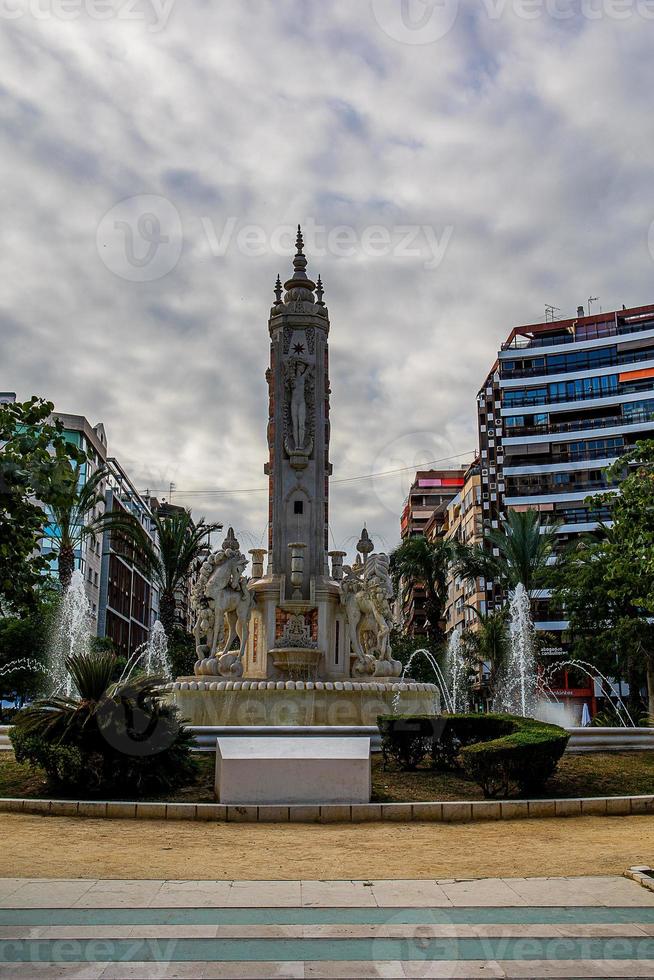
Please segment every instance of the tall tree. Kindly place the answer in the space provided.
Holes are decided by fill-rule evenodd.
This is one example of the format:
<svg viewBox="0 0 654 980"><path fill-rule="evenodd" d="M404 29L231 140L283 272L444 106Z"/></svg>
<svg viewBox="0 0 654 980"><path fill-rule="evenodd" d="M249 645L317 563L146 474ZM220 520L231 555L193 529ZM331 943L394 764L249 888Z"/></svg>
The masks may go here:
<svg viewBox="0 0 654 980"><path fill-rule="evenodd" d="M502 522L502 528L488 531L485 537L485 547L458 548L457 571L466 578L482 577L497 582L506 589L515 588L520 582L532 597L547 583L550 571L549 560L554 553L556 541L556 525L543 525L539 513L533 510L521 512L510 510Z"/></svg>
<svg viewBox="0 0 654 980"><path fill-rule="evenodd" d="M0 613L20 613L34 607L35 597L34 590L48 566L48 561L38 550L44 536L47 519L44 506L55 506L66 491L66 481L72 464L81 463L85 457L79 449L66 440L61 420L52 420L53 403L34 397L27 402L0 405Z"/></svg>
<svg viewBox="0 0 654 980"><path fill-rule="evenodd" d="M62 483L62 489L57 498L49 507L48 538L57 556L58 574L62 588L67 588L70 583L74 569L76 552L86 538L95 539L106 531L122 534L130 544L137 546L141 544L144 536L140 524L131 516L119 511L101 511L105 501L104 482L108 474L106 467L101 467L87 479L83 480L83 465L69 466Z"/></svg>
<svg viewBox="0 0 654 980"><path fill-rule="evenodd" d="M477 618L476 628L469 627L465 630L463 638L466 651L470 659L480 663L489 664L488 685L489 693L492 698L495 694L499 678L506 660L509 646L508 627L508 608L504 607L488 612L480 612L475 606L469 606Z"/></svg>
<svg viewBox="0 0 654 980"><path fill-rule="evenodd" d="M168 637L172 639L175 622L176 593L186 582L194 563L204 550L212 533L222 529L222 525L218 523L206 523L202 518L198 523L194 523L190 510L179 509L162 514L154 512L154 522L158 548L144 535L141 543L145 561L153 576L160 593L160 619Z"/></svg>
<svg viewBox="0 0 654 980"><path fill-rule="evenodd" d="M601 526L596 535L581 539L567 564L560 570L554 596L562 605L570 624L574 651L605 671L619 672L630 680L633 689L646 679L650 717L654 718L654 547L654 441L641 441L609 469L609 476L619 482L619 491L592 498L594 505L610 507L612 526Z"/></svg>
<svg viewBox="0 0 654 980"><path fill-rule="evenodd" d="M390 569L395 587L404 602L413 589L421 587L425 590L425 610L427 618L427 633L432 649L437 650L443 645L444 639L443 621L447 595L448 570L455 553L454 543L440 539L433 543L422 536L407 539L390 554Z"/></svg>

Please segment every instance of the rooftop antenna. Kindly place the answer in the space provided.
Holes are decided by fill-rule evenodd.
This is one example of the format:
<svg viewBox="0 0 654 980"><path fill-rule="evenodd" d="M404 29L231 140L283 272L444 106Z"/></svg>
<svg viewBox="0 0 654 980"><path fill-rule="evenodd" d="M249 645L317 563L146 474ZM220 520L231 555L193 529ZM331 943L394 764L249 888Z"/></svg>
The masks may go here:
<svg viewBox="0 0 654 980"><path fill-rule="evenodd" d="M551 304L545 304L545 322L553 322L560 319L561 309Z"/></svg>
<svg viewBox="0 0 654 980"><path fill-rule="evenodd" d="M172 505L172 499L173 493L176 488L176 484L174 482L170 482L169 487L169 504Z"/></svg>
<svg viewBox="0 0 654 980"><path fill-rule="evenodd" d="M591 309L592 303L597 302L599 298L590 296L588 299L588 314L590 317L591 313Z"/></svg>

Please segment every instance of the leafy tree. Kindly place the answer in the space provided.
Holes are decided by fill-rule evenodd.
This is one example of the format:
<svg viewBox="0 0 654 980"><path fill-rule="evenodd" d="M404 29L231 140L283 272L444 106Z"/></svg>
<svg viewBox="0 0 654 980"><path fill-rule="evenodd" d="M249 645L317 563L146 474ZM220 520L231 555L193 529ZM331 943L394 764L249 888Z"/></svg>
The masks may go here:
<svg viewBox="0 0 654 980"><path fill-rule="evenodd" d="M393 657L406 666L414 652L421 649L430 649L430 641L428 636L424 634L409 635L401 631L397 626L391 630L390 645L393 653ZM427 659L423 656L414 658L410 672L411 678L419 682L435 683L434 672Z"/></svg>
<svg viewBox="0 0 654 980"><path fill-rule="evenodd" d="M57 556L58 574L62 589L67 588L71 580L75 564L75 554L87 537L95 541L105 530L122 535L128 544L139 545L144 536L141 526L132 515L126 514L121 510L104 512L99 510L105 502L104 482L108 474L106 467L101 467L87 479L83 479L82 465L69 466L63 478L61 491L49 508L48 538Z"/></svg>
<svg viewBox="0 0 654 980"><path fill-rule="evenodd" d="M443 620L447 596L447 586L448 570L455 553L455 546L452 542L439 539L433 543L421 536L407 539L390 554L390 570L395 588L404 602L410 594L412 589L422 587L425 592L425 608L427 619L427 632L430 647L434 651L442 647L444 640Z"/></svg>
<svg viewBox="0 0 654 980"><path fill-rule="evenodd" d="M175 624L174 619L176 601L175 596L178 589L185 586L194 563L203 552L213 532L222 529L222 525L217 523L206 523L202 518L198 523L194 523L190 510L176 509L172 511L154 514L154 527L158 544L158 551L144 532L140 543L144 557L144 561L151 573L160 592L160 619L167 636L172 638Z"/></svg>
<svg viewBox="0 0 654 980"><path fill-rule="evenodd" d="M550 575L549 559L554 554L556 542L556 525L543 525L538 512L533 510L521 512L510 510L502 522L502 528L489 530L485 536L485 547L464 548L459 545L457 569L462 576L468 578L482 577L497 582L505 589L513 589L521 582L531 596L546 584Z"/></svg>
<svg viewBox="0 0 654 980"><path fill-rule="evenodd" d="M569 620L575 654L584 657L603 670L615 674L617 670L629 680L633 692L646 679L648 692L649 714L654 718L654 618L654 441L641 441L610 468L609 478L619 481L619 492L603 494L592 498L593 505L610 507L612 527L601 526L597 534L580 540L568 563L558 571L555 600L561 603Z"/></svg>
<svg viewBox="0 0 654 980"><path fill-rule="evenodd" d="M19 705L41 694L47 682L47 665L50 641L57 608L57 593L45 583L35 591L35 603L32 609L21 618L12 616L0 617L0 700L15 700ZM11 665L24 660L24 665L17 669L11 669Z"/></svg>
<svg viewBox="0 0 654 980"><path fill-rule="evenodd" d="M66 483L71 465L83 462L84 453L65 439L62 420L52 420L53 403L34 397L29 402L0 405L0 613L22 612L35 607L34 590L48 566L48 559L39 553L39 545L44 536L46 520L44 506L55 506L66 491Z"/></svg>
<svg viewBox="0 0 654 980"><path fill-rule="evenodd" d="M175 626L169 639L168 652L173 677L186 676L192 676L194 672L194 666L197 659L195 640L193 635Z"/></svg>

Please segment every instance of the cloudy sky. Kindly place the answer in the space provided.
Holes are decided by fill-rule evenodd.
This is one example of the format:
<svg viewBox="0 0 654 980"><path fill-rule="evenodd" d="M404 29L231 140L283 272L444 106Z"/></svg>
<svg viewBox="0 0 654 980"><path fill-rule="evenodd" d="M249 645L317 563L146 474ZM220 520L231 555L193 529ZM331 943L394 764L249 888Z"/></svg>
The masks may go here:
<svg viewBox="0 0 654 980"><path fill-rule="evenodd" d="M256 491L265 486L267 321L275 275L290 270L294 224L304 224L310 273L322 273L331 318L332 452L335 482L331 491L334 544L350 544L364 522L385 548L395 544L410 473L372 475L447 457L467 460L476 444L475 394L511 326L543 319L546 302L569 314L592 295L605 310L654 301L652 154L654 1L642 0L235 0L0 0L1 198L0 389L47 396L60 409L105 422L111 448L140 488L162 491L175 482L175 501L236 527L248 548L265 537L266 492L191 494L187 491Z"/></svg>

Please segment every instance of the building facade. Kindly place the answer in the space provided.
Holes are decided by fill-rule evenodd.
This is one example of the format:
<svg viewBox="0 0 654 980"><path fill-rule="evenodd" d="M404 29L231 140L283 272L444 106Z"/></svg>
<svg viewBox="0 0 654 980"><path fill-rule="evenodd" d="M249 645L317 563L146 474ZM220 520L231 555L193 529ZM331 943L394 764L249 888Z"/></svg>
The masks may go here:
<svg viewBox="0 0 654 980"><path fill-rule="evenodd" d="M464 486L464 469L458 469L418 471L406 499L401 519L401 536L403 541L413 537L428 536L432 539L441 535L446 521L448 505ZM423 587L416 584L406 591L399 612L404 630L414 635L425 633L427 619L425 607L425 591Z"/></svg>
<svg viewBox="0 0 654 980"><path fill-rule="evenodd" d="M439 534L446 540L456 542L469 547L480 546L483 542L481 471L479 460L475 461L465 473L463 488L447 505L445 522ZM445 614L446 631L448 635L454 630L474 629L478 621L477 613L485 613L485 592L483 579L467 580L457 575L452 567L448 579L448 587ZM426 536L431 540L437 528L431 521L426 531Z"/></svg>
<svg viewBox="0 0 654 980"><path fill-rule="evenodd" d="M118 532L106 531L102 538L101 556L100 601L98 616L98 636L110 638L119 656L129 657L135 649L148 640L150 629L158 617L159 596L156 588L145 568L142 556L138 555L133 545ZM138 492L116 459L109 457L106 461L107 476L105 498L105 510L126 516L130 515L138 521L156 547L156 540L151 510L147 502Z"/></svg>
<svg viewBox="0 0 654 980"><path fill-rule="evenodd" d="M654 305L586 316L580 307L577 318L522 326L511 331L478 396L478 410L482 491L482 517L484 530L498 527L508 510L537 510L544 523L555 524L560 548L609 519L609 512L600 505L593 506L593 497L612 489L605 470L639 439L651 438L654 431ZM544 589L534 602L536 628L554 635L547 653L554 657L566 651L569 641L566 622L561 613L551 608L549 593ZM568 681L558 689L559 696L588 700L594 692L587 686L574 686ZM491 609L501 600L495 582L486 583L486 607Z"/></svg>

